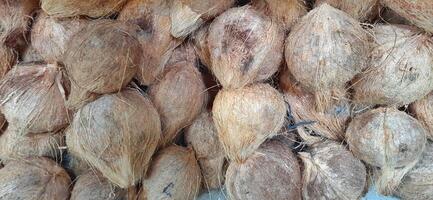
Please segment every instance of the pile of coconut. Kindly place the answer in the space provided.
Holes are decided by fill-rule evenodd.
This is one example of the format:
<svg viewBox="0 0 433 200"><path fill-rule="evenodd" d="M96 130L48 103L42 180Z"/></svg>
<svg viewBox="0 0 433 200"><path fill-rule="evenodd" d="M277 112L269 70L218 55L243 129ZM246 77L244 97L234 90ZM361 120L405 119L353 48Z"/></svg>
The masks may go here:
<svg viewBox="0 0 433 200"><path fill-rule="evenodd" d="M433 199L433 3L429 0L249 0L86 0L0 0L0 199L17 200L53 199L58 200L196 200L314 200L318 199L341 200L362 199L371 187L382 195L410 200Z"/></svg>

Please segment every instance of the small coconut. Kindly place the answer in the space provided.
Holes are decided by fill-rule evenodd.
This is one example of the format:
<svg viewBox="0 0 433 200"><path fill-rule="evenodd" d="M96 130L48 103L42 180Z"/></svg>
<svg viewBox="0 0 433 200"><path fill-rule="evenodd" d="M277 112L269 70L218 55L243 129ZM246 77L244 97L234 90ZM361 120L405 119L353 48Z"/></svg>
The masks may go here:
<svg viewBox="0 0 433 200"><path fill-rule="evenodd" d="M0 170L0 195L1 199L14 200L39 200L43 199L58 200L64 200L68 199L70 194L69 187L71 183L71 180L66 171L50 159L42 157L32 157L21 160L15 160L10 162Z"/></svg>
<svg viewBox="0 0 433 200"><path fill-rule="evenodd" d="M429 0L415 0L417 1L409 0L382 0L381 2L401 16L405 18L412 23L428 32L433 33L433 3Z"/></svg>
<svg viewBox="0 0 433 200"><path fill-rule="evenodd" d="M433 140L433 93L430 93L430 94L419 100L418 100L411 104L409 108L412 114L413 113L414 114L416 119L423 124L427 131L427 138Z"/></svg>
<svg viewBox="0 0 433 200"><path fill-rule="evenodd" d="M97 171L91 171L78 177L74 185L73 189L71 193L71 200L83 200L87 199L96 200L122 200L126 199L126 191L119 188L112 184Z"/></svg>
<svg viewBox="0 0 433 200"><path fill-rule="evenodd" d="M388 105L396 105L396 106L408 104L423 97L433 90L433 51L433 40L429 35L423 34L418 30L408 26L398 25L378 25L373 28L375 39L375 46L370 55L371 59L369 68L359 75L353 82L355 103L361 103L373 105L377 104Z"/></svg>
<svg viewBox="0 0 433 200"><path fill-rule="evenodd" d="M375 184L378 192L384 195L391 194L397 187L406 173L417 163L424 149L426 141L426 131L418 121L407 114L394 108L378 108L366 112L355 117L349 125L346 132L347 142L351 150L356 157L373 166L377 172L376 180Z"/></svg>
<svg viewBox="0 0 433 200"><path fill-rule="evenodd" d="M271 77L277 71L282 58L283 44L284 36L283 31L279 29L278 23L273 23L271 19L248 6L230 9L215 19L209 28L208 45L211 57L211 67L214 74L224 88L239 88L251 83L263 81Z"/></svg>
<svg viewBox="0 0 433 200"><path fill-rule="evenodd" d="M280 142L276 141L269 141L264 144L247 159L242 163L231 162L227 170L226 179L225 183L229 199L234 200L252 200L275 199L301 199L301 174L299 165L296 156L291 152L291 148Z"/></svg>
<svg viewBox="0 0 433 200"><path fill-rule="evenodd" d="M332 141L325 141L314 144L308 151L299 153L300 157L304 163L302 192L304 200L328 199L337 200L362 199L367 185L367 175L366 168L362 162L353 156L353 154L342 145Z"/></svg>
<svg viewBox="0 0 433 200"><path fill-rule="evenodd" d="M79 109L75 115L73 120L66 134L66 141L69 151L98 170L113 183L122 188L127 188L136 184L143 176L146 172L150 159L154 152L161 137L161 133L160 120L157 112L150 100L142 95L136 89L125 89L118 93L105 95Z"/></svg>
<svg viewBox="0 0 433 200"><path fill-rule="evenodd" d="M65 90L63 84L62 73L58 65L53 64L22 64L16 66L10 71L6 75L0 82L0 109L8 122L10 124L17 128L16 133L22 135L51 132L55 132L65 127L69 123L68 116L68 112L65 106Z"/></svg>
<svg viewBox="0 0 433 200"><path fill-rule="evenodd" d="M278 91L267 84L254 84L238 89L224 89L220 91L214 101L212 113L215 126L218 132L219 139L224 147L226 153L230 159L238 162L242 162L252 154L266 139L271 137L278 133L285 121L286 111L286 105L282 96Z"/></svg>
<svg viewBox="0 0 433 200"><path fill-rule="evenodd" d="M0 44L0 78L1 80L12 67L15 64L16 60L16 56L13 50L13 49L10 48Z"/></svg>
<svg viewBox="0 0 433 200"><path fill-rule="evenodd" d="M345 12L351 16L355 19L359 21L373 20L379 13L380 12L379 5L379 0L360 0L362 1L356 0L316 0L315 3L315 7L319 7L322 3L326 3L332 6Z"/></svg>
<svg viewBox="0 0 433 200"><path fill-rule="evenodd" d="M192 33L190 37L194 48L202 64L206 66L209 69L211 69L210 52L208 46L208 39L207 41L209 30L210 24L206 24L194 32Z"/></svg>
<svg viewBox="0 0 433 200"><path fill-rule="evenodd" d="M192 200L196 199L199 193L202 179L199 166L196 159L194 152L191 148L186 148L174 145L162 149L154 158L147 177L143 181L142 190L139 195L140 199L144 200L148 199L151 200L156 199L179 200Z"/></svg>
<svg viewBox="0 0 433 200"><path fill-rule="evenodd" d="M41 4L41 9L49 15L58 18L63 18L83 15L95 18L104 17L112 14L120 10L127 0L71 0L40 0Z"/></svg>

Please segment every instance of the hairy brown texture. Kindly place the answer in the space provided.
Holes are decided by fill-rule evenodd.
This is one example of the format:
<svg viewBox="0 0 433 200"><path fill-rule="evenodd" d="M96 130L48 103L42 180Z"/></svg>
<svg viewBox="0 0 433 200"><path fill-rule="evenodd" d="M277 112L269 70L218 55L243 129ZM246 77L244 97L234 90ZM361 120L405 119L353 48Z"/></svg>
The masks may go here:
<svg viewBox="0 0 433 200"><path fill-rule="evenodd" d="M417 120L423 124L427 131L427 137L432 140L433 140L433 93L428 94L428 95L421 99L416 101L410 105L409 110L410 108L411 114L412 112Z"/></svg>
<svg viewBox="0 0 433 200"><path fill-rule="evenodd" d="M84 15L95 18L107 16L116 12L120 10L127 0L40 0L42 9L49 15L57 18L61 18L77 16Z"/></svg>
<svg viewBox="0 0 433 200"><path fill-rule="evenodd" d="M117 187L111 183L98 172L90 171L89 172L78 177L75 183L72 191L70 200L83 200L87 199L96 200L122 200L126 199L126 191L121 189Z"/></svg>
<svg viewBox="0 0 433 200"><path fill-rule="evenodd" d="M0 44L0 79L2 79L5 75L12 67L15 63L16 61L16 55L13 50L13 49L10 48Z"/></svg>
<svg viewBox="0 0 433 200"><path fill-rule="evenodd" d="M355 19L361 21L371 20L373 19L378 15L379 11L379 0L316 0L315 5L316 7L323 3L326 3L330 5L347 13Z"/></svg>
<svg viewBox="0 0 433 200"><path fill-rule="evenodd" d="M423 29L428 32L433 33L433 3L429 0L382 0L382 3L386 6L390 8L398 14L406 19L415 25Z"/></svg>
<svg viewBox="0 0 433 200"><path fill-rule="evenodd" d="M210 24L206 24L191 34L190 38L191 38L192 43L197 55L199 58L202 64L206 66L209 69L211 69L211 62L210 53L208 45L208 36L209 32Z"/></svg>

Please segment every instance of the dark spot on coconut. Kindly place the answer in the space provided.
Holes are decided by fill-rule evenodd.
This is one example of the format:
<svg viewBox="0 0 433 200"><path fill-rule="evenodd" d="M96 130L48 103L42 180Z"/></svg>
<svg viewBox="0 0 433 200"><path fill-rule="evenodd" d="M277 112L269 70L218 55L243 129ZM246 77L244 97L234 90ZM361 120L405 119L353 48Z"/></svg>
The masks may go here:
<svg viewBox="0 0 433 200"><path fill-rule="evenodd" d="M147 36L152 34L154 30L153 28L153 24L151 20L147 15L146 15L142 17L137 19L131 20L131 22L139 26L141 30L137 33L140 35L142 35Z"/></svg>
<svg viewBox="0 0 433 200"><path fill-rule="evenodd" d="M224 27L226 35L229 36L229 39L233 39L234 41L231 41L231 43L224 44L226 45L226 47L231 44L232 46L235 41L237 41L241 42L239 44L243 45L245 48L246 49L252 49L254 46L254 40L252 37L252 30L248 29L238 29L240 28L239 24L229 24ZM240 22L237 22L242 24L241 20ZM228 41L227 41L225 42L230 42Z"/></svg>
<svg viewBox="0 0 433 200"><path fill-rule="evenodd" d="M408 150L408 146L405 144L400 144L399 147L399 152L403 153L407 151Z"/></svg>
<svg viewBox="0 0 433 200"><path fill-rule="evenodd" d="M165 188L164 186L163 193L170 197L172 197L171 191L174 187L174 183L172 182L170 182Z"/></svg>
<svg viewBox="0 0 433 200"><path fill-rule="evenodd" d="M254 57L253 56L249 54L247 58L243 59L245 60L242 65L242 68L241 69L243 74L246 74L249 70L251 67L254 60Z"/></svg>

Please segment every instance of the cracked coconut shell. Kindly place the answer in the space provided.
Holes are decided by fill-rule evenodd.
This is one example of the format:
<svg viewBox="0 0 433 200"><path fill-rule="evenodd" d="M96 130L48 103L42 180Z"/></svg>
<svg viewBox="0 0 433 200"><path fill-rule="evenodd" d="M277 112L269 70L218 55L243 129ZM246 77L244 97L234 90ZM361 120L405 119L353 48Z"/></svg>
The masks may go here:
<svg viewBox="0 0 433 200"><path fill-rule="evenodd" d="M10 48L0 44L0 81L12 67L15 64L16 60L16 56L13 50L13 49Z"/></svg>
<svg viewBox="0 0 433 200"><path fill-rule="evenodd" d="M86 200L84 199L93 200L122 200L126 199L126 191L119 188L112 184L97 171L89 171L88 173L81 175L77 178L72 191L70 200Z"/></svg>
<svg viewBox="0 0 433 200"><path fill-rule="evenodd" d="M345 12L351 16L355 19L362 22L363 21L372 20L378 15L380 11L379 6L379 0L316 0L315 3L315 7L319 6L323 3L326 3L332 6Z"/></svg>
<svg viewBox="0 0 433 200"><path fill-rule="evenodd" d="M421 99L416 101L409 106L410 111L421 124L425 127L427 131L427 138L433 140L433 93L431 93Z"/></svg>
<svg viewBox="0 0 433 200"><path fill-rule="evenodd" d="M386 6L391 9L399 15L405 18L416 26L421 28L428 32L433 33L433 5L431 0L415 0L417 1L411 0L384 0L380 1Z"/></svg>
<svg viewBox="0 0 433 200"><path fill-rule="evenodd" d="M42 10L51 16L58 18L62 18L78 16L85 15L94 18L106 17L120 10L127 0L40 0Z"/></svg>

